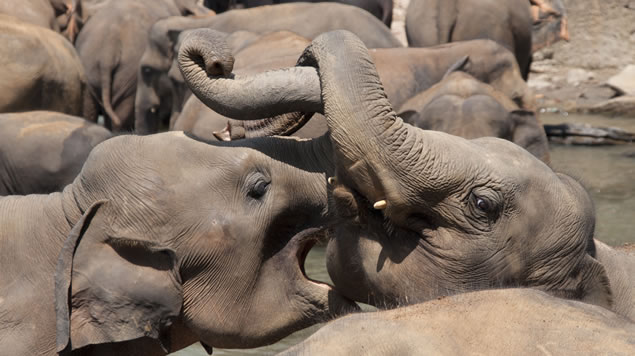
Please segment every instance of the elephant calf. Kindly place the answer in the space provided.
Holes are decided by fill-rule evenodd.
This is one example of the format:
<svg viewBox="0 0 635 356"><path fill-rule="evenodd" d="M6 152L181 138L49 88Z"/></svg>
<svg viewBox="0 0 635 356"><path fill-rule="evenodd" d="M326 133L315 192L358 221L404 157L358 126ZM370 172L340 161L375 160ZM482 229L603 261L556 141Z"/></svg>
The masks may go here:
<svg viewBox="0 0 635 356"><path fill-rule="evenodd" d="M539 291L528 289L500 289L463 294L387 311L363 313L341 318L328 324L303 342L280 354L280 356L303 355L329 355L333 356L360 355L534 355L635 355L635 324L613 313L598 307L578 302L558 299Z"/></svg>
<svg viewBox="0 0 635 356"><path fill-rule="evenodd" d="M440 131L470 139L489 136L502 138L514 142L545 162L549 163L549 150L547 137L542 126L536 117L534 112L522 110L503 93L463 72L453 72L429 89L415 96L402 105L399 111L399 115L405 122L422 129Z"/></svg>
<svg viewBox="0 0 635 356"><path fill-rule="evenodd" d="M41 111L9 114L0 114L0 174L0 195L14 195L43 194L59 191L72 182L80 171L91 150L99 143L110 138L112 134L104 128L80 118L55 112Z"/></svg>
<svg viewBox="0 0 635 356"><path fill-rule="evenodd" d="M299 60L299 66L243 78L226 76L231 70L231 59L213 31L201 29L190 32L184 40L179 53L180 68L193 93L213 109L233 118L256 119L266 117L263 132L288 112L322 112L328 124L336 176L329 179L329 212L337 217L327 247L327 270L337 289L349 298L381 307L387 307L426 301L445 295L504 286L535 288L566 298L579 300L605 307L635 321L635 282L632 278L633 257L607 253L594 238L595 217L592 200L581 184L569 176L556 172L525 149L506 140L488 137L469 140L441 132L424 130L404 123L393 110L367 48L349 31L333 31L314 39Z"/></svg>
<svg viewBox="0 0 635 356"><path fill-rule="evenodd" d="M107 140L94 148L77 178L59 194L0 197L0 350L6 355L53 355L59 352L98 353L108 355L162 355L201 341L211 354L211 347L246 348L272 343L293 332L358 308L355 304L337 293L328 285L310 280L304 274L304 260L328 220L326 209L326 174L332 174L328 140L300 141L290 139L268 138L235 143L209 144L187 137L182 133L165 133L146 137L120 136Z"/></svg>

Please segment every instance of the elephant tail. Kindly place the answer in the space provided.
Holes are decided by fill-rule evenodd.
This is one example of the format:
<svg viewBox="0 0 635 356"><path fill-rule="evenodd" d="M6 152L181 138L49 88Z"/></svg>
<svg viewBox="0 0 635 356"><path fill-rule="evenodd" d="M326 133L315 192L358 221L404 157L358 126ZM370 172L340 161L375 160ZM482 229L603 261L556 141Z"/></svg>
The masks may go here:
<svg viewBox="0 0 635 356"><path fill-rule="evenodd" d="M101 81L102 90L101 91L102 100L102 104L107 116L109 117L112 123L112 130L116 130L121 127L122 122L118 115L115 112L112 106L111 100L112 82L112 72L111 68L102 68L101 75L102 76Z"/></svg>

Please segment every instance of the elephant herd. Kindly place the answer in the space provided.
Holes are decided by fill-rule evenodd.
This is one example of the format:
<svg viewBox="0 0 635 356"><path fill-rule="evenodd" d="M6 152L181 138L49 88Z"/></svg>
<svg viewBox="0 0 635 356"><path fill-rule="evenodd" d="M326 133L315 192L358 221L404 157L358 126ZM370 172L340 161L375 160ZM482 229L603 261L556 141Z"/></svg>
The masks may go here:
<svg viewBox="0 0 635 356"><path fill-rule="evenodd" d="M550 168L548 143L527 80L532 50L567 37L567 18L560 1L531 0L451 1L411 0L405 25L411 47L403 47L389 30L393 1L379 0L303 3L243 1L234 10L235 2L180 0L33 0L17 2L0 8L0 192L0 354L19 355L163 355L199 342L210 355L213 348L252 348L276 342L298 330L336 318L283 355L553 354L635 355L635 250L608 246L594 238L595 216L592 199L578 180ZM326 266L333 285L308 278L303 264L315 244L326 245ZM358 302L389 310L361 313Z"/></svg>

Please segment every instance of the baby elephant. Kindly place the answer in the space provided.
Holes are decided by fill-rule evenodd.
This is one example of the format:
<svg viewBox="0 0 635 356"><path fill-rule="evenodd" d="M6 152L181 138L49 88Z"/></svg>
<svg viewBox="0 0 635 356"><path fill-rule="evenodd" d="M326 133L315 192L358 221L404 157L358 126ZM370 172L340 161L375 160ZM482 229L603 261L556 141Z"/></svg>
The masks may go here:
<svg viewBox="0 0 635 356"><path fill-rule="evenodd" d="M440 82L429 89L413 97L401 106L399 116L406 122L414 126L427 130L441 131L469 139L492 136L506 139L515 143L545 162L549 163L548 141L543 128L533 112L520 109L517 105L503 93L465 73L457 71L449 74Z"/></svg>
<svg viewBox="0 0 635 356"><path fill-rule="evenodd" d="M111 137L111 133L104 128L80 118L56 112L44 111L29 112L8 114L0 114L0 174L0 195L16 195L41 194L61 191L66 185L70 184L80 171L91 150L99 143Z"/></svg>
<svg viewBox="0 0 635 356"><path fill-rule="evenodd" d="M457 355L565 355L594 354L635 355L635 324L605 309L575 301L568 301L552 297L543 292L529 289L501 289L467 293L388 311L364 313L345 317L330 323L302 343L286 351L282 355Z"/></svg>

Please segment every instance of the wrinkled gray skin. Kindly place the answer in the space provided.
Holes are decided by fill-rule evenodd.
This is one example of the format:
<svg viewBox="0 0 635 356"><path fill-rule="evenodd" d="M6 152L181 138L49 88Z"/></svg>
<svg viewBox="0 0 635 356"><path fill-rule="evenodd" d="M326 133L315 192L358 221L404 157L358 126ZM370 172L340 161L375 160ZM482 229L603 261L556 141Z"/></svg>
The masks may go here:
<svg viewBox="0 0 635 356"><path fill-rule="evenodd" d="M397 114L407 123L425 130L431 130L440 131L470 139L481 137L498 137L511 141L524 148L545 163L549 163L549 145L545 132L534 112L521 109L503 93L463 72L452 72L441 81L425 91L415 96L402 105Z"/></svg>
<svg viewBox="0 0 635 356"><path fill-rule="evenodd" d="M110 132L102 127L78 117L47 111L35 111L22 113L0 114L0 195L20 195L49 193L59 191L72 182L80 171L91 150L99 143L111 137Z"/></svg>
<svg viewBox="0 0 635 356"><path fill-rule="evenodd" d="M338 218L327 247L327 269L338 290L352 299L382 307L387 307L425 301L443 295L502 286L519 286L537 288L562 297L580 300L609 308L635 320L635 310L616 295L632 297L633 279L605 269L601 254L596 253L593 237L595 217L590 196L577 181L552 169L524 149L506 140L495 138L466 139L434 131L427 131L405 124L395 113L389 103L367 49L353 34L345 31L330 32L315 39L300 60L300 66L244 78L223 78L231 69L228 51L220 52L209 30L199 29L188 34L179 53L180 68L193 93L213 109L231 117L257 118L259 112L264 117L320 106L327 120L335 158L336 176L329 191L329 208Z"/></svg>
<svg viewBox="0 0 635 356"><path fill-rule="evenodd" d="M204 143L177 132L144 137L125 135L107 140L93 149L78 177L59 194L0 197L0 244L2 248L0 287L0 349L10 355L50 355L62 350L78 349L78 354L103 355L161 355L178 350L200 340L206 347L247 348L272 343L293 332L357 308L355 304L343 298L326 284L310 281L304 274L304 259L326 221L326 174L332 174L328 139L300 142L294 139L266 138L230 143Z"/></svg>
<svg viewBox="0 0 635 356"><path fill-rule="evenodd" d="M408 42L410 47L427 47L450 42L487 38L498 42L514 53L524 79L528 78L531 60L532 38L532 20L530 12L530 3L526 0L411 0L407 9L405 23Z"/></svg>
<svg viewBox="0 0 635 356"><path fill-rule="evenodd" d="M508 95L517 105L525 110L535 110L533 94L522 79L513 55L503 47L490 40L475 40L442 45L431 48L372 49L370 53L384 85L389 101L398 108L411 97L440 81L449 68L469 54L470 60L462 63L461 69ZM215 139L214 132L225 127L227 123L224 117L210 110L195 97L190 96L173 129L189 131L208 139ZM265 63L269 67L261 67L260 61L254 62L248 50L236 54L235 72L241 75L288 66L292 65L294 49L300 56L299 43L295 42L291 45L280 42L276 48L267 52L256 43L248 47L258 53L263 53L259 58L271 56L274 60L279 52L286 55L277 62L269 61ZM296 133L292 128L297 126L295 121L278 123L267 135L285 135L292 134L299 137L318 137L326 132L326 124L321 115L314 115L307 125L302 127ZM229 136L233 139L262 136L262 125L249 125L231 120ZM177 71L171 70L170 76L174 89L185 86L180 76L172 75Z"/></svg>
<svg viewBox="0 0 635 356"><path fill-rule="evenodd" d="M240 10L233 10L213 17L203 18L174 17L159 21L153 25L147 38L147 45L139 63L138 74L138 83L135 102L135 126L137 134L157 133L162 123L174 122L185 103L177 94L174 98L168 75L174 56L174 49L180 32L190 29L205 27L228 33L247 31L259 34L285 30L294 32L308 39L312 39L321 33L337 29L346 29L357 34L369 48L401 47L400 43L383 24L367 12L356 7L334 3L294 3ZM324 16L315 16L316 12Z"/></svg>
<svg viewBox="0 0 635 356"><path fill-rule="evenodd" d="M198 15L207 14L208 10L194 6L184 6L180 3L195 3L194 0L131 0L127 1L113 1L101 7L87 22L77 38L76 47L87 74L89 83L94 94L96 104L102 108L106 119L105 126L115 132L133 130L134 122L134 108L138 65L143 53L148 31L153 23L164 17L194 13Z"/></svg>
<svg viewBox="0 0 635 356"><path fill-rule="evenodd" d="M332 356L365 355L387 356L394 355L568 355L635 355L635 324L614 313L593 305L554 298L542 292L530 289L501 289L467 293L392 310L364 313L347 316L331 322L304 341L279 355L328 355Z"/></svg>
<svg viewBox="0 0 635 356"><path fill-rule="evenodd" d="M38 110L49 110L82 117L95 122L97 117L81 62L71 43L54 31L21 21L14 17L0 14L0 44L1 51L0 62L0 112L14 112Z"/></svg>

